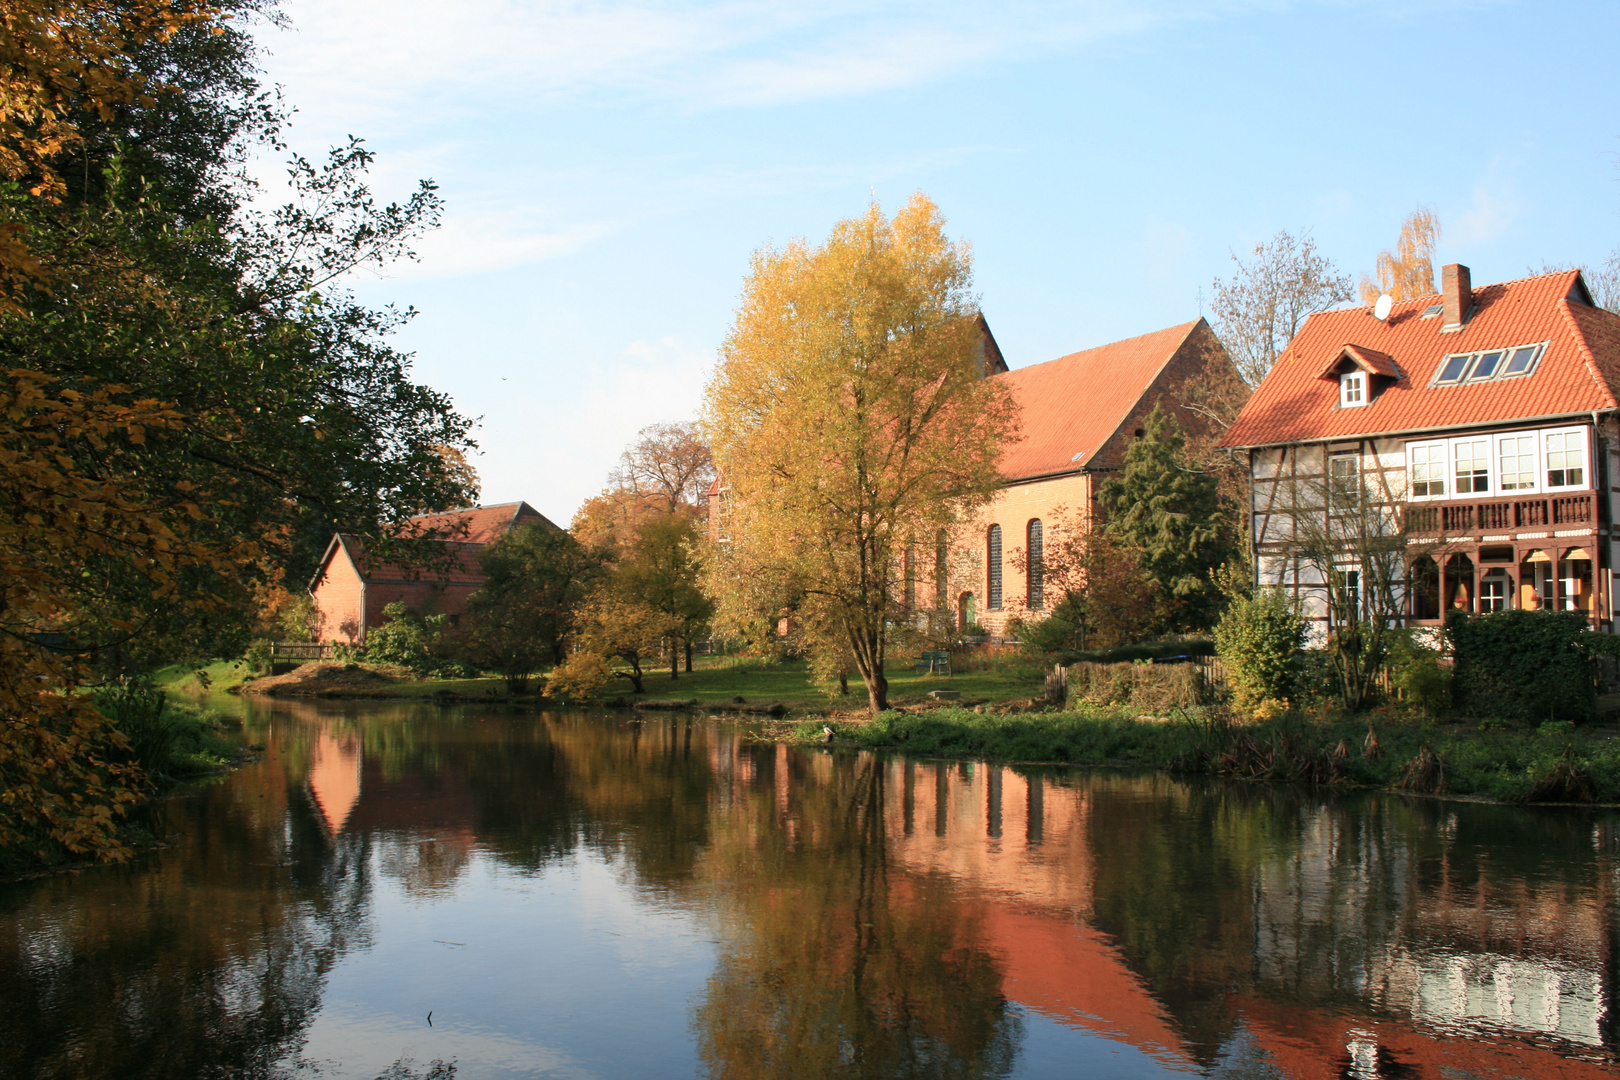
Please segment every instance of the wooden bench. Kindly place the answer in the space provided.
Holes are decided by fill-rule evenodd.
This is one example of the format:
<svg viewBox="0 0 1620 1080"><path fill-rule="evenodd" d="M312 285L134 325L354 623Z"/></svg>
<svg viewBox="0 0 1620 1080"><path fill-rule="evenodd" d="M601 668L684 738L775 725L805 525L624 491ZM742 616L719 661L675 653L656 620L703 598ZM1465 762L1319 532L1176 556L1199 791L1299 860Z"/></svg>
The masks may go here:
<svg viewBox="0 0 1620 1080"><path fill-rule="evenodd" d="M931 674L938 674L951 675L950 653L946 651L931 651L920 654L916 662L914 670L920 673L925 671Z"/></svg>

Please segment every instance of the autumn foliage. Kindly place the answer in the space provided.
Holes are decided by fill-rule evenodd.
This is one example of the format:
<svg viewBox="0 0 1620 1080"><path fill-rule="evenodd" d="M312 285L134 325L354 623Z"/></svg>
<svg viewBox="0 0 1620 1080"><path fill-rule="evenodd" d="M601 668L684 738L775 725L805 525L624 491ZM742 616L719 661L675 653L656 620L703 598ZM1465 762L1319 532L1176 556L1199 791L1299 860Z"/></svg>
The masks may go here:
<svg viewBox="0 0 1620 1080"><path fill-rule="evenodd" d="M1395 301L1411 299L1435 293L1433 253L1441 231L1437 216L1432 209L1420 207L1405 218L1394 252L1385 249L1378 255L1374 281L1363 274L1359 291L1364 302L1370 304L1376 301L1380 294L1390 294Z"/></svg>
<svg viewBox="0 0 1620 1080"><path fill-rule="evenodd" d="M266 208L244 163L254 147L281 148L279 105L257 80L257 47L243 20L266 6L247 0L226 7L181 0L17 0L0 9L0 474L0 854L13 858L22 843L57 854L119 856L116 817L143 786L116 734L77 693L88 683L243 647L253 630L254 596L289 606L283 583L303 581L335 529L369 531L423 509L464 504L476 479L460 456L470 426L439 393L409 381L409 358L383 339L406 315L366 309L341 289L342 274L408 254L407 241L437 220L438 199L427 181L405 203L380 205L363 180L372 155L356 141L334 150L323 165L293 158L288 203Z"/></svg>
<svg viewBox="0 0 1620 1080"><path fill-rule="evenodd" d="M891 625L899 614L903 555L908 545L959 523L991 498L1000 481L996 466L1002 445L1014 437L1016 407L1001 381L985 378L968 248L947 238L938 208L920 193L890 219L875 205L863 216L840 222L819 247L800 241L756 252L738 313L707 394L704 426L728 489L730 538L710 573L723 609L756 603L762 582L767 593L796 602L795 617L852 659L867 685L872 710L888 707L883 668Z"/></svg>
<svg viewBox="0 0 1620 1080"><path fill-rule="evenodd" d="M204 515L198 490L155 490L140 466L143 452L178 433L183 419L172 409L152 400L132 399L118 386L79 392L35 371L12 370L0 382L0 752L0 851L30 840L58 846L73 855L122 855L115 828L121 810L137 797L141 780L134 766L121 762L122 738L86 700L67 691L81 674L75 656L114 643L92 635L133 633L139 628L120 616L100 617L97 606L120 607L123 600L102 588L137 577L155 602L206 607L223 605L225 597L189 592L188 579L198 566L234 565L258 556L251 540L222 546L197 540L190 525Z"/></svg>

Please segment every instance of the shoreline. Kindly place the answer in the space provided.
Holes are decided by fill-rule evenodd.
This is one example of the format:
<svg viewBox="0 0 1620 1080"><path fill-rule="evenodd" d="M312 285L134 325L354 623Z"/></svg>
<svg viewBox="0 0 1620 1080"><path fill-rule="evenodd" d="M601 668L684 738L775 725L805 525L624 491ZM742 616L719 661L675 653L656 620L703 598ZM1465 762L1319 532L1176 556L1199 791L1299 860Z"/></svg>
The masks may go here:
<svg viewBox="0 0 1620 1080"><path fill-rule="evenodd" d="M1212 708L1172 709L1176 717L1148 715L1134 709L1077 702L1058 710L1030 696L998 701L975 694L957 701L933 701L921 694L897 695L892 711L871 719L855 695L839 700L705 700L700 696L620 695L589 703L546 698L537 692L513 694L486 684L480 694L435 684L453 680L386 681L370 674L347 685L284 682L267 693L250 682L230 689L234 694L272 699L365 701L451 705L495 705L536 710L560 708L700 716L739 723L752 741L836 749L865 749L937 761L968 760L1015 766L1152 770L1170 775L1284 782L1513 806L1620 807L1620 743L1612 718L1575 727L1567 722L1520 728L1498 723L1424 719L1384 708L1354 717L1331 714L1238 722ZM836 731L830 743L823 737L823 724Z"/></svg>

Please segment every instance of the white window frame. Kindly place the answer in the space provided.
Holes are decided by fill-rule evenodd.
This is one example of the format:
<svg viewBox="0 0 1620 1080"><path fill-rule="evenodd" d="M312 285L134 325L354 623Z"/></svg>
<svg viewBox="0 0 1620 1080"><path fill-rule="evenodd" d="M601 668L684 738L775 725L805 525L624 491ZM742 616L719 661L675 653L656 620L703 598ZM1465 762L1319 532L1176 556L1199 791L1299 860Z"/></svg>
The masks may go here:
<svg viewBox="0 0 1620 1080"><path fill-rule="evenodd" d="M1521 497L1541 493L1543 432L1537 430L1523 430L1498 433L1492 437L1493 495L1499 497ZM1526 438L1531 439L1532 453L1531 486L1508 489L1502 487L1504 473L1501 468L1502 454L1502 442L1507 439Z"/></svg>
<svg viewBox="0 0 1620 1080"><path fill-rule="evenodd" d="M1472 436L1449 439L1447 450L1450 486L1450 497L1461 499L1491 498L1495 494L1494 487L1497 470L1495 463L1496 440L1489 435ZM1486 445L1486 486L1484 491L1461 492L1457 474L1458 449L1465 444L1476 444L1482 442Z"/></svg>
<svg viewBox="0 0 1620 1080"><path fill-rule="evenodd" d="M1406 443L1408 501L1416 502L1437 501L1451 498L1451 459L1449 447L1445 439L1436 440L1414 440ZM1440 449L1439 460L1441 492L1437 494L1415 494L1415 484L1416 463L1414 452L1420 449L1428 449L1435 447Z"/></svg>
<svg viewBox="0 0 1620 1080"><path fill-rule="evenodd" d="M1369 404L1370 388L1367 373L1359 369L1340 375L1340 404L1342 408L1363 407Z"/></svg>
<svg viewBox="0 0 1620 1080"><path fill-rule="evenodd" d="M1476 599L1476 607L1480 613L1504 610L1511 610L1515 607L1513 595L1519 590L1512 571L1501 566L1493 566L1478 573L1478 595ZM1486 607L1486 589L1487 583L1505 582L1505 590L1501 607Z"/></svg>
<svg viewBox="0 0 1620 1080"><path fill-rule="evenodd" d="M1537 432L1538 438L1537 446L1539 469L1537 478L1545 492L1581 491L1593 488L1592 481L1589 427L1583 426L1541 429ZM1549 439L1555 436L1576 434L1581 460L1582 483L1576 484L1553 485L1545 479L1549 471L1549 459L1546 447Z"/></svg>

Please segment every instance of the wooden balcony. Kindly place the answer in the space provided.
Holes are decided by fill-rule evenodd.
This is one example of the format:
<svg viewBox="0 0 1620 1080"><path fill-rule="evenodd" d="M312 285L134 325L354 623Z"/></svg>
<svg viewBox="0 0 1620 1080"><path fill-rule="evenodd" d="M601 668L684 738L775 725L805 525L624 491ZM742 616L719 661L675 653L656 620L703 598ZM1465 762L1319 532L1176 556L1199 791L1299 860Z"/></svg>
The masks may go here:
<svg viewBox="0 0 1620 1080"><path fill-rule="evenodd" d="M1408 534L1414 536L1454 536L1508 532L1517 529L1548 528L1595 524L1594 495L1589 493L1475 501L1451 501L1411 504L1405 506L1405 526Z"/></svg>

